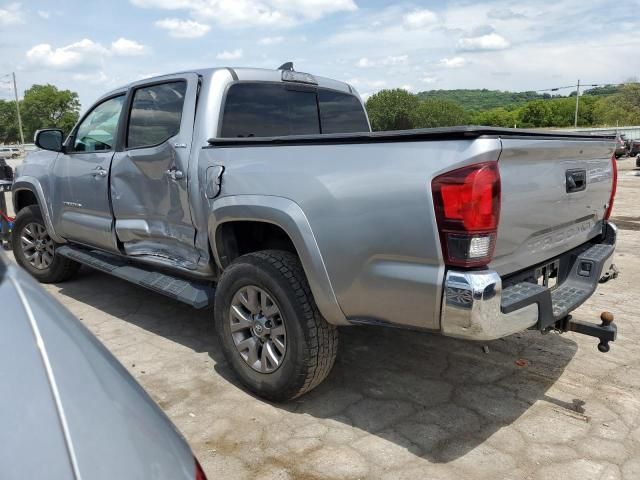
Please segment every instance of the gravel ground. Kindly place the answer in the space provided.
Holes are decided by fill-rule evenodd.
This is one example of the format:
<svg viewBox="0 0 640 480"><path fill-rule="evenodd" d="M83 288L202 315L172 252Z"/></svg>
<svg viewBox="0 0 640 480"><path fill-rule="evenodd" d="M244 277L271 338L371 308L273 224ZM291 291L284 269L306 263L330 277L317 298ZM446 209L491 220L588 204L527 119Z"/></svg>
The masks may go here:
<svg viewBox="0 0 640 480"><path fill-rule="evenodd" d="M213 333L211 311L196 311L163 297L86 268L71 282L45 287L97 335L148 391L180 429L194 449L210 479L370 479L614 479L637 480L640 476L640 320L635 313L640 307L640 288L636 281L640 267L640 215L636 212L640 189L640 173L631 159L621 159L619 188L613 218L620 228L616 263L621 271L619 279L600 286L595 295L573 315L580 320L596 321L603 310L613 311L620 331L608 355L597 352L595 339L570 333L562 335L528 332L488 343L488 354L480 345L423 333L367 327L342 329L337 364L327 380L315 391L293 402L275 406L242 391L223 358Z"/></svg>

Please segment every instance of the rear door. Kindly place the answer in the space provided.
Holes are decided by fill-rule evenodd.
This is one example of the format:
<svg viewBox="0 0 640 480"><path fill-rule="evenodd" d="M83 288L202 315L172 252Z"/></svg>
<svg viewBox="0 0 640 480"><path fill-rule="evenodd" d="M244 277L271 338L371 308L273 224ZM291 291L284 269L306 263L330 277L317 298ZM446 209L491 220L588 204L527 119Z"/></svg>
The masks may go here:
<svg viewBox="0 0 640 480"><path fill-rule="evenodd" d="M501 274L508 274L548 260L588 241L602 232L602 221L611 195L613 172L612 162L613 142L599 139L535 138L507 138L502 139L502 151L499 162L502 193L501 213L494 259L490 265Z"/></svg>
<svg viewBox="0 0 640 480"><path fill-rule="evenodd" d="M58 155L54 164L52 196L54 203L54 222L57 232L64 238L108 250L117 250L112 228L113 219L109 201L109 170L116 146L117 131L126 95L122 93L101 101L89 111L67 139L65 152Z"/></svg>
<svg viewBox="0 0 640 480"><path fill-rule="evenodd" d="M187 187L198 83L198 75L189 73L164 77L161 81L136 86L132 89L126 115L123 151L116 154L111 170L111 192L116 234L128 255L144 256L149 255L162 257L185 264L197 263L198 256L194 246L195 230L191 216Z"/></svg>

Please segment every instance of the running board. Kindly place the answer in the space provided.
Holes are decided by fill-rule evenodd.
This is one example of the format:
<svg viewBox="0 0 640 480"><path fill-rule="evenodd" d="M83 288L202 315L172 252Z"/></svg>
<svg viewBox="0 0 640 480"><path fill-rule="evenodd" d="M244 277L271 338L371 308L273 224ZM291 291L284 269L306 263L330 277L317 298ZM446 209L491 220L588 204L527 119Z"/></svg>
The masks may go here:
<svg viewBox="0 0 640 480"><path fill-rule="evenodd" d="M127 259L95 250L84 249L65 245L57 248L55 253L93 268L112 275L140 286L149 289L190 305L198 309L206 307L213 304L215 288L209 283L176 277L155 271L150 268L129 262Z"/></svg>

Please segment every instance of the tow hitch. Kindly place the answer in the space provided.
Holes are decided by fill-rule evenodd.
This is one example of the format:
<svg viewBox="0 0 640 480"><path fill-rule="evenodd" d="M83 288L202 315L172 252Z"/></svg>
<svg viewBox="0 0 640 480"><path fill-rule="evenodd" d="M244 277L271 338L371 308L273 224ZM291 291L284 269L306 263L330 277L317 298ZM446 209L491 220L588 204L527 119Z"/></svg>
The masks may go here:
<svg viewBox="0 0 640 480"><path fill-rule="evenodd" d="M571 331L590 336L597 337L600 341L597 347L599 351L605 353L610 350L609 342L615 341L617 333L617 326L613 323L614 317L612 313L608 312L603 312L600 317L602 323L599 325L589 322L574 320L570 314L559 322L561 332Z"/></svg>

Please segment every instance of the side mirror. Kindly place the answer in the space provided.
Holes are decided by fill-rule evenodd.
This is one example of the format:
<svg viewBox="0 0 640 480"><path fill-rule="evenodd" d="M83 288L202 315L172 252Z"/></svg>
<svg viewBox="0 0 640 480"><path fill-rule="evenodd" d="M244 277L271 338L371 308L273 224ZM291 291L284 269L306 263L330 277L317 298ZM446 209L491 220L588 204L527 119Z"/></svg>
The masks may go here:
<svg viewBox="0 0 640 480"><path fill-rule="evenodd" d="M34 142L36 146L44 150L59 152L63 151L63 134L62 130L58 129L42 129L36 131L35 136Z"/></svg>

